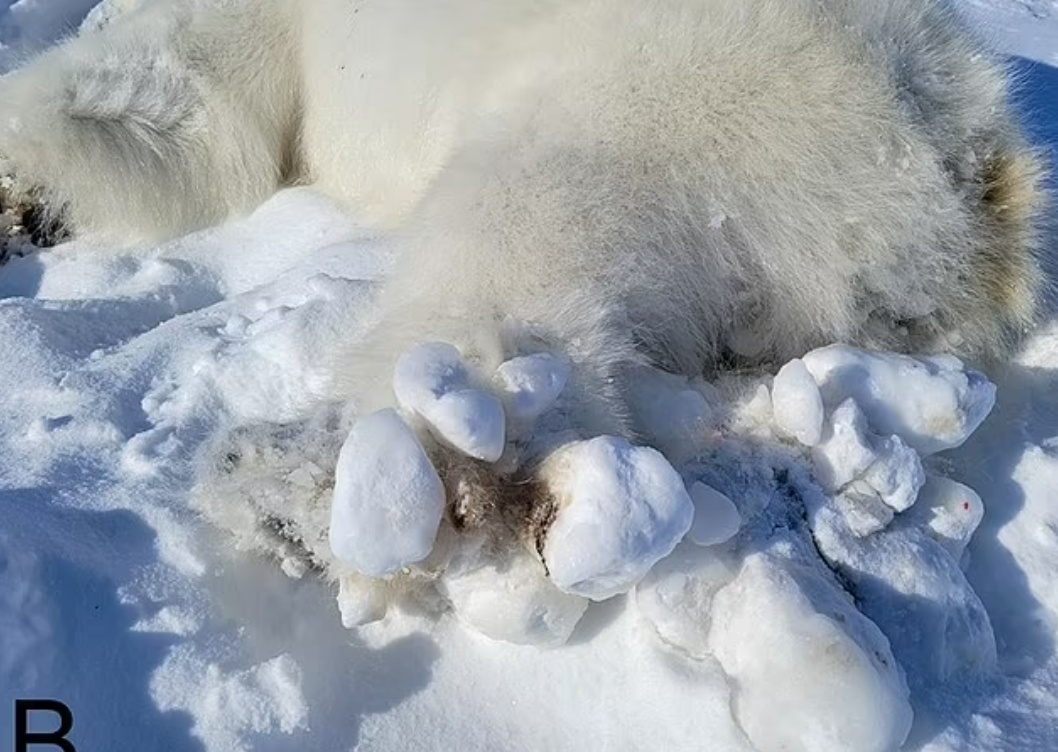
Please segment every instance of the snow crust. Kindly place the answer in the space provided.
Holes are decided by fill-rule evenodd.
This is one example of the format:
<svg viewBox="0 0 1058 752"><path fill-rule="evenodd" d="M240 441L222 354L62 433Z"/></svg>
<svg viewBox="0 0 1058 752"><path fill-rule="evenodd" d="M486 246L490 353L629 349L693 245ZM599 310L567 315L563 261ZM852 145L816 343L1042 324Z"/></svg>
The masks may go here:
<svg viewBox="0 0 1058 752"><path fill-rule="evenodd" d="M543 565L526 550L500 560L487 557L459 564L448 571L441 584L441 592L450 602L458 618L472 629L492 639L510 643L549 647L558 647L566 643L588 607L588 601L574 594L563 592L548 578Z"/></svg>

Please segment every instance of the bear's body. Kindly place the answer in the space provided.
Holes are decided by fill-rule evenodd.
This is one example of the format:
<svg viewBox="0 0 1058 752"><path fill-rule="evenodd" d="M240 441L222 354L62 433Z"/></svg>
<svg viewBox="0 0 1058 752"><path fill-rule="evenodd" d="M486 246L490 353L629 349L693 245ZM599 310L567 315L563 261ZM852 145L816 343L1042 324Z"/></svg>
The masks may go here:
<svg viewBox="0 0 1058 752"><path fill-rule="evenodd" d="M898 350L949 350L984 359L1002 353L1033 320L1040 280L1034 253L1040 197L1037 158L1021 137L1009 100L1007 71L966 33L943 1L918 0L141 0L101 30L82 34L0 81L0 153L26 185L41 186L51 206L62 207L74 230L128 241L177 234L248 210L282 185L309 181L350 207L360 221L392 236L401 254L382 295L380 324L366 342L352 344L333 363L333 397L370 409L394 404L390 378L397 357L420 341L452 341L482 375L512 356L546 350L571 364L563 419L577 436L638 434L626 391L628 370L645 362L693 376L727 363L778 362L834 340ZM527 451L517 475L530 476L543 451Z"/></svg>

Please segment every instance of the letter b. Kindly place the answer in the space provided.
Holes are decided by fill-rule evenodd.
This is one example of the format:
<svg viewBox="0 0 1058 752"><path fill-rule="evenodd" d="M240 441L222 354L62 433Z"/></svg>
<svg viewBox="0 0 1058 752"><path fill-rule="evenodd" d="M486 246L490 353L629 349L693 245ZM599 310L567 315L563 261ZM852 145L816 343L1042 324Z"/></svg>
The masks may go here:
<svg viewBox="0 0 1058 752"><path fill-rule="evenodd" d="M58 748L66 752L76 752L75 746L65 738L73 728L73 716L68 706L56 700L36 699L32 700L15 700L15 729L14 752L30 752L30 746L49 746ZM29 716L32 711L47 711L58 715L60 723L57 730L49 732L29 732Z"/></svg>

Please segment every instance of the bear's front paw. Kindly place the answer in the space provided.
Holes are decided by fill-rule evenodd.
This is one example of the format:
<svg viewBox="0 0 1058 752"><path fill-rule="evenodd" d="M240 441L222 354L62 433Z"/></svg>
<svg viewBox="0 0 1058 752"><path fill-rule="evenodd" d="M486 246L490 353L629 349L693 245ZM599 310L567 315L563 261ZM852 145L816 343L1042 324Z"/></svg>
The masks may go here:
<svg viewBox="0 0 1058 752"><path fill-rule="evenodd" d="M47 204L40 189L27 187L12 172L6 160L0 155L0 265L13 256L22 256L37 249L54 246L68 237L69 233L53 208Z"/></svg>
<svg viewBox="0 0 1058 752"><path fill-rule="evenodd" d="M400 359L394 371L394 392L401 410L387 409L362 417L351 430L338 461L329 535L332 552L352 583L364 577L380 579L415 570L430 571L462 620L489 634L497 632L514 641L563 642L584 608L582 599L602 600L628 591L686 535L695 510L679 474L658 451L612 436L582 437L573 426L555 433L549 414L563 411L562 394L571 372L567 362L543 352L507 360L492 374L478 374L452 345L430 342L413 348ZM474 577L474 604L481 600L483 573L494 572L496 599L520 602L495 605L525 616L526 624L475 623L488 609L461 608L462 580ZM461 531L467 545L444 538L445 520L449 531ZM516 589L503 581L514 570L524 582ZM558 625L541 636L534 633L544 622Z"/></svg>

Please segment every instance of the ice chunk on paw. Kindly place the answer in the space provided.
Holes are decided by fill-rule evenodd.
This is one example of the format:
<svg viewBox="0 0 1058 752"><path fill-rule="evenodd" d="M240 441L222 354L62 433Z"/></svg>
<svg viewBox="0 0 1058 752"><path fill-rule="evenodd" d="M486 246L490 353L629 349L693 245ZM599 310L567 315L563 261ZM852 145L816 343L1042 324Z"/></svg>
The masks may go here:
<svg viewBox="0 0 1058 752"><path fill-rule="evenodd" d="M425 420L439 440L471 457L491 462L496 461L502 455L505 445L506 419L502 403L495 395L473 387L468 368L458 350L447 343L430 342L418 345L403 355L396 364L393 380L394 393L401 407Z"/></svg>
<svg viewBox="0 0 1058 752"><path fill-rule="evenodd" d="M878 458L877 452L871 447L867 435L866 418L855 401L850 398L841 403L834 411L821 441L813 450L812 455L815 466L815 478L827 490L833 493L864 473Z"/></svg>
<svg viewBox="0 0 1058 752"><path fill-rule="evenodd" d="M694 505L694 519L686 537L692 542L701 546L713 546L727 541L739 531L742 521L739 511L729 497L713 488L700 482L694 482L691 487L689 494Z"/></svg>
<svg viewBox="0 0 1058 752"><path fill-rule="evenodd" d="M893 508L883 501L875 489L861 481L854 481L836 495L833 500L834 507L841 515L850 532L857 537L862 538L884 529L894 518Z"/></svg>
<svg viewBox="0 0 1058 752"><path fill-rule="evenodd" d="M337 600L343 626L350 629L383 619L387 610L387 600L384 582L366 577L357 573L351 573L340 578Z"/></svg>
<svg viewBox="0 0 1058 752"><path fill-rule="evenodd" d="M489 638L513 643L555 647L565 644L587 608L588 601L581 597L560 591L547 577L543 565L526 551L514 551L500 561L492 560L464 570L455 569L447 571L438 584L439 591L448 599L460 621Z"/></svg>
<svg viewBox="0 0 1058 752"><path fill-rule="evenodd" d="M755 748L763 752L889 751L898 748L906 738L913 718L906 685L885 638L876 626L857 611L836 585L808 568L766 555L756 554L748 558L737 578L714 596L709 644L737 691L735 710L739 722Z"/></svg>
<svg viewBox="0 0 1058 752"><path fill-rule="evenodd" d="M361 418L351 430L342 448L337 462L329 537L331 550L340 562L367 576L380 577L426 558L432 550L444 509L445 493L440 479L415 435L394 410L386 409Z"/></svg>
<svg viewBox="0 0 1058 752"><path fill-rule="evenodd" d="M635 588L634 601L640 613L651 623L661 640L696 659L705 659L710 653L708 638L712 616L712 601L715 594L735 577L737 569L714 549L707 549L683 543L671 555L658 563Z"/></svg>
<svg viewBox="0 0 1058 752"><path fill-rule="evenodd" d="M824 414L822 398L818 386L802 360L794 359L781 368L774 378L771 394L773 418L780 432L796 439L802 444L810 447L818 444L822 437Z"/></svg>
<svg viewBox="0 0 1058 752"><path fill-rule="evenodd" d="M907 522L908 518L922 513L917 503L883 531L865 538L855 538L830 500L821 495L817 498L806 497L810 525L816 546L831 567L847 582L861 610L884 632L908 673L912 687L935 687L937 683L986 676L995 670L997 656L995 638L987 611L956 562L929 531Z"/></svg>
<svg viewBox="0 0 1058 752"><path fill-rule="evenodd" d="M478 389L467 389L443 394L423 416L429 423L435 434L447 444L471 457L489 462L493 462L499 459L504 450L506 428L503 407L499 399L493 395Z"/></svg>
<svg viewBox="0 0 1058 752"><path fill-rule="evenodd" d="M651 448L636 446L621 438L603 436L565 446L549 456L540 472L556 500L556 513L545 538L542 554L552 580L560 590L601 601L631 589L657 561L669 554L691 527L694 509L682 480L663 455Z"/></svg>
<svg viewBox="0 0 1058 752"><path fill-rule="evenodd" d="M866 417L853 398L843 401L832 414L822 440L813 448L812 455L815 466L815 477L826 490L833 493L860 478L873 489L882 500L896 511L903 511L913 504L925 479L925 474L919 454L896 435L884 438L868 434Z"/></svg>
<svg viewBox="0 0 1058 752"><path fill-rule="evenodd" d="M980 497L973 489L947 478L936 476L929 476L921 490L919 501L906 517L907 521L925 528L929 533L952 557L958 563L967 545L983 518L984 506Z"/></svg>
<svg viewBox="0 0 1058 752"><path fill-rule="evenodd" d="M570 366L568 362L549 353L538 353L532 355L517 357L502 363L497 369L497 377L505 394L511 416L521 420L534 420L554 404L564 388L570 375Z"/></svg>
<svg viewBox="0 0 1058 752"><path fill-rule="evenodd" d="M397 362L394 370L393 383L395 395L400 405L407 410L420 413L443 394L468 387L470 382L470 375L460 352L449 343L429 342L414 347L402 355Z"/></svg>
<svg viewBox="0 0 1058 752"><path fill-rule="evenodd" d="M925 480L925 473L919 454L895 435L879 442L877 460L871 465L863 476L863 480L877 492L883 501L896 511L900 512L912 507Z"/></svg>
<svg viewBox="0 0 1058 752"><path fill-rule="evenodd" d="M980 373L966 367L956 358L950 356L914 357L889 353L869 352L841 345L833 345L809 352L802 360L819 385L826 407L833 407L853 397L866 415L872 429L884 435L897 434L911 447L924 456L961 445L990 412L995 400L995 386Z"/></svg>

